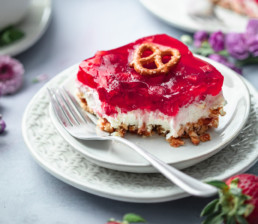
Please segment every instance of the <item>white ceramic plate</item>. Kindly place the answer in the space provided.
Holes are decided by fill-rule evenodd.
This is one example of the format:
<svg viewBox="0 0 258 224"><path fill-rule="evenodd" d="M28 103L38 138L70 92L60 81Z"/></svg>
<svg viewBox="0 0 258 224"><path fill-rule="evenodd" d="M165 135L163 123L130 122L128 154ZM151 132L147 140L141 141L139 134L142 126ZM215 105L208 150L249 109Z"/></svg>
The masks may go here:
<svg viewBox="0 0 258 224"><path fill-rule="evenodd" d="M223 25L209 22L210 21L204 22L194 21L188 14L188 4L189 0L142 0L140 1L143 5L143 6L156 16L169 24L190 32L194 32L198 30L205 30L208 32L214 32L220 30L227 33L230 32L244 32L248 21L248 18L221 7L216 7L215 11L219 18L223 21Z"/></svg>
<svg viewBox="0 0 258 224"><path fill-rule="evenodd" d="M131 202L142 202L147 203L168 201L189 196L176 186L172 184L160 174L140 174L116 171L100 167L90 162L76 150L64 140L55 128L49 116L49 100L47 95L46 86L51 87L56 87L61 85L71 74L64 73L57 76L53 79L35 95L27 107L23 117L22 128L23 136L29 150L36 161L47 171L59 179L75 187L90 193L112 199ZM200 180L205 181L214 179L223 180L237 173L244 172L256 162L258 157L258 137L257 133L258 127L258 98L256 90L249 84L247 84L251 95L251 110L249 118L246 125L236 139L217 154L196 165L183 170L188 174Z"/></svg>
<svg viewBox="0 0 258 224"><path fill-rule="evenodd" d="M52 9L51 8L51 0L32 0L28 13L24 19L16 26L19 28L23 31L25 32L25 36L20 40L10 45L4 47L0 47L0 55L4 54L13 56L18 54L26 50L34 44L42 36L46 29L49 23L51 16Z"/></svg>
<svg viewBox="0 0 258 224"><path fill-rule="evenodd" d="M208 158L218 152L235 138L239 133L246 122L249 113L250 103L249 93L242 79L232 71L221 65L210 60L207 60L216 66L225 77L223 88L225 98L228 102L225 108L227 114L220 119L220 124L218 128L209 132L211 135L212 140L195 146L188 140L186 144L178 148L174 148L169 145L165 138L158 135L146 138L141 137L137 135L129 134L125 136L128 139L141 146L165 162L177 168L182 169L193 165ZM148 172L158 172L148 162L130 148L118 142L106 141L85 141L79 140L73 137L65 130L56 117L54 112L50 109L50 116L56 128L68 143L76 149L89 160L97 165L116 170L131 172L145 173ZM62 85L72 93L76 93L75 83L78 66L77 64L61 73L69 75L69 77Z"/></svg>

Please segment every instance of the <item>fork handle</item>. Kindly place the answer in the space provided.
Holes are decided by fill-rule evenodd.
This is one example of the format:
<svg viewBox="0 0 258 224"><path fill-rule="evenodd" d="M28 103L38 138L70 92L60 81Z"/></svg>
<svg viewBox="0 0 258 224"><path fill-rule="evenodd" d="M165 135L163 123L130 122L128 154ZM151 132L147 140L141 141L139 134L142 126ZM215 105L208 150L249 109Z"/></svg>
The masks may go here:
<svg viewBox="0 0 258 224"><path fill-rule="evenodd" d="M169 165L159 159L144 149L137 145L123 138L116 136L112 136L112 139L118 141L127 145L143 157L152 164L152 166L156 168L158 170L168 179L175 184L188 193L192 195L203 197L208 197L213 195L217 193L218 192L216 188L208 184L202 182L196 179Z"/></svg>

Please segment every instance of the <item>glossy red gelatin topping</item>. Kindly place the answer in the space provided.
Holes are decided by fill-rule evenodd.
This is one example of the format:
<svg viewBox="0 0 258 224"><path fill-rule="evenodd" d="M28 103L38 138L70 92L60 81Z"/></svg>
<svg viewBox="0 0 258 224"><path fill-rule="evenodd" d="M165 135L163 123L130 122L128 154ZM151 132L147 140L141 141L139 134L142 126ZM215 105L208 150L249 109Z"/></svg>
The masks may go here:
<svg viewBox="0 0 258 224"><path fill-rule="evenodd" d="M223 76L210 64L198 58L194 57L185 44L165 34L161 34L142 38L134 42L112 50L106 51L98 51L94 57L87 59L80 64L77 76L78 80L85 85L96 90L99 94L99 98L102 103L102 108L107 115L117 114L116 106L120 108L122 113L138 109L150 111L154 111L158 110L167 115L171 116L175 116L181 107L186 106L195 101L200 101L205 99L206 95L210 94L214 96L221 92L223 81ZM145 76L138 74L130 64L135 49L140 45L147 42L178 49L181 55L181 58L177 65L172 68L169 73Z"/></svg>

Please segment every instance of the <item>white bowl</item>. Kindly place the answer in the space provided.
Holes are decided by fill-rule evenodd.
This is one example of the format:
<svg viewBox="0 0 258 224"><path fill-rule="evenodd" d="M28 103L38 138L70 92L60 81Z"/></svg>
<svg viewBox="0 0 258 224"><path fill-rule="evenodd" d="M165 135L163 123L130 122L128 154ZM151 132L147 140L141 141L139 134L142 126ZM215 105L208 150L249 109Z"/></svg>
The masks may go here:
<svg viewBox="0 0 258 224"><path fill-rule="evenodd" d="M21 21L26 14L30 4L31 0L0 0L0 30L10 25L14 25Z"/></svg>

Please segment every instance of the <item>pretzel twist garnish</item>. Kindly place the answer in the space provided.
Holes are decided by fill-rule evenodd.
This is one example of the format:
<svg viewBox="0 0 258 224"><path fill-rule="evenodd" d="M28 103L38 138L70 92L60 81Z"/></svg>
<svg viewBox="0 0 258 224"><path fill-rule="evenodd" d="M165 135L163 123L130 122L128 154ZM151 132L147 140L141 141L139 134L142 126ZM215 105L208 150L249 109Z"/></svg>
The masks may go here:
<svg viewBox="0 0 258 224"><path fill-rule="evenodd" d="M134 55L132 63L131 61L131 66L133 66L136 72L140 73L142 75L167 74L170 70L170 69L178 63L181 56L179 51L177 49L171 48L161 49L156 45L152 43L146 43L142 44L136 49ZM171 59L166 63L162 63L162 57L166 56L171 56ZM142 57L143 53L147 50L151 50L153 53L150 55L146 57ZM157 68L152 69L150 68L145 68L145 66L152 63L154 62Z"/></svg>

